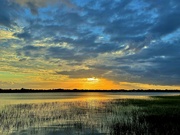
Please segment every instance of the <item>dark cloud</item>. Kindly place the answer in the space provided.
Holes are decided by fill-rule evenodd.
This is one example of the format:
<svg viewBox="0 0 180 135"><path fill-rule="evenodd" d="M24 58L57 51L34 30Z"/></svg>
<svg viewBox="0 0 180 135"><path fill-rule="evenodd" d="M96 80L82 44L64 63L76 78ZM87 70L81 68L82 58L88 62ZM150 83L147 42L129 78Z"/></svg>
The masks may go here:
<svg viewBox="0 0 180 135"><path fill-rule="evenodd" d="M159 42L159 43L134 55L132 55L116 59L117 62L118 60L119 65L126 65L124 66L119 66L119 69L128 73L129 73L133 76L139 76L139 78L131 81L145 83L158 84L167 85L165 84L172 85L177 85L180 83L179 78L180 80L180 74L179 70L180 66L180 59L179 61L180 55L179 51L180 49L179 44L179 40L178 42L174 42L173 44L168 44L163 42Z"/></svg>
<svg viewBox="0 0 180 135"><path fill-rule="evenodd" d="M75 59L75 55L73 51L65 48L59 47L51 47L47 49L47 57L52 58L56 58L63 59L67 60L78 59L78 57L77 55Z"/></svg>
<svg viewBox="0 0 180 135"><path fill-rule="evenodd" d="M112 45L114 44L103 43L105 44L101 43L99 44L92 50L91 51L99 53L113 52L114 51L122 49L124 47L119 46L121 45L116 44Z"/></svg>
<svg viewBox="0 0 180 135"><path fill-rule="evenodd" d="M150 32L154 33L154 34L159 36L163 36L167 34L170 34L175 31L180 27L179 22L180 24L180 17L179 19L180 12L179 7L180 9L180 2L177 0L164 0L163 3L163 4L159 1L148 1L150 6L149 5L148 9L152 9L156 10L157 13L156 18L154 22L154 24Z"/></svg>
<svg viewBox="0 0 180 135"><path fill-rule="evenodd" d="M103 11L102 11L98 9L91 9L91 7L87 7L88 12L87 17L88 15L87 19L90 20L93 25L98 26L104 27L104 28L103 32L111 36L111 38L110 36L111 41L118 42L133 40L134 41L139 41L145 38L147 32L152 25L153 24L150 20L154 16L149 13L152 11L147 12L143 12L143 7L142 7L138 9L131 9L130 4L134 2L135 4L135 1L123 1L115 2L109 1L108 3L104 1L100 3L99 3L103 9ZM138 3L136 4L140 4L142 3ZM99 18L100 15L100 20Z"/></svg>
<svg viewBox="0 0 180 135"><path fill-rule="evenodd" d="M36 5L31 2L27 2L27 5L30 9L32 14L37 15L38 13L38 9Z"/></svg>
<svg viewBox="0 0 180 135"><path fill-rule="evenodd" d="M20 7L16 4L10 1L6 0L1 0L0 9L0 25L5 26L11 28L12 28L13 25L17 25L16 24L14 21L18 15L19 12L22 11Z"/></svg>
<svg viewBox="0 0 180 135"><path fill-rule="evenodd" d="M174 12L167 15L168 14L166 14L159 18L159 20L156 25L152 28L152 32L155 33L156 33L162 36L163 35L169 34L173 32L179 28L180 28L180 11L178 12Z"/></svg>
<svg viewBox="0 0 180 135"><path fill-rule="evenodd" d="M65 60L70 62L73 61L81 62L85 60L94 58L95 57L94 54L92 53L93 55L91 55L91 53L86 54L85 52L79 53L76 49L72 49L64 48L60 46L54 47L45 47L38 46L29 45L22 47L23 48L17 50L17 54L20 56L27 56L33 58L43 58L44 60L59 59Z"/></svg>
<svg viewBox="0 0 180 135"><path fill-rule="evenodd" d="M82 70L68 71L57 71L56 74L65 75L67 75L71 78L85 78L96 77L101 78L105 72L103 70L95 69L80 69Z"/></svg>
<svg viewBox="0 0 180 135"><path fill-rule="evenodd" d="M28 60L26 58L22 58L18 60L21 62L26 61Z"/></svg>
<svg viewBox="0 0 180 135"><path fill-rule="evenodd" d="M10 17L6 11L5 13L6 9L6 8L9 8L7 6L7 2L4 0L2 0L0 6L0 24L6 26L10 27L11 23L11 21Z"/></svg>
<svg viewBox="0 0 180 135"><path fill-rule="evenodd" d="M81 50L80 52L77 48L76 50L76 48L70 49L59 47L49 47L47 50L47 57L52 58L56 58L72 61L72 60L77 61L81 61L81 62L85 60L90 59L97 57L97 54L93 53L95 52L90 52L88 53L84 51Z"/></svg>
<svg viewBox="0 0 180 135"><path fill-rule="evenodd" d="M21 39L28 40L30 40L32 36L31 35L29 32L24 32L20 33L14 33L13 36L15 36Z"/></svg>
<svg viewBox="0 0 180 135"><path fill-rule="evenodd" d="M19 49L17 49L17 55L20 56L27 56L33 58L44 58L45 54L44 55L45 51L45 47L36 46L30 45L26 45L28 46L25 46Z"/></svg>
<svg viewBox="0 0 180 135"><path fill-rule="evenodd" d="M28 7L33 15L37 15L39 13L38 10L40 8L41 8L45 7L49 5L53 5L63 8L61 7L65 7L64 6L72 9L76 9L77 8L71 1L67 0L32 0L34 1L30 0L15 0L13 1L24 7ZM60 6L61 5L63 6Z"/></svg>

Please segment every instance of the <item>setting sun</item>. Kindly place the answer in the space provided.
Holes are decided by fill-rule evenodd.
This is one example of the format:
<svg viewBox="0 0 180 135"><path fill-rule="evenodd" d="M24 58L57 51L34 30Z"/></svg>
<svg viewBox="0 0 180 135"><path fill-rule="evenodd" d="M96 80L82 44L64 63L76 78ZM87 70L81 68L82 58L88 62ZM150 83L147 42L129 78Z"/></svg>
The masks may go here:
<svg viewBox="0 0 180 135"><path fill-rule="evenodd" d="M92 82L98 82L100 80L97 78L93 77L91 78L87 78L87 81Z"/></svg>

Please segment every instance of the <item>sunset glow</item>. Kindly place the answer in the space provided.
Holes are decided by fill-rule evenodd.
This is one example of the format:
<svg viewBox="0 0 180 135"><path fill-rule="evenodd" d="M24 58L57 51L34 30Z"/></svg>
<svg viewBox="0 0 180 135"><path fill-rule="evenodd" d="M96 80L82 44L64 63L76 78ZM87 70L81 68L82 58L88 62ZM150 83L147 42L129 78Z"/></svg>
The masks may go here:
<svg viewBox="0 0 180 135"><path fill-rule="evenodd" d="M87 78L87 81L95 83L96 83L100 80L97 78L93 77L91 78Z"/></svg>

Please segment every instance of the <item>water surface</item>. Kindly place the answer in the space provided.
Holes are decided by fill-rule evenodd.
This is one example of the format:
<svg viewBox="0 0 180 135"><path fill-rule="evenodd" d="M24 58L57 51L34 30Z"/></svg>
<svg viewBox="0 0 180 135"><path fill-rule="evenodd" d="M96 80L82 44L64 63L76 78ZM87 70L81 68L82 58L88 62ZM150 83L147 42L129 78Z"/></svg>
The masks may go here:
<svg viewBox="0 0 180 135"><path fill-rule="evenodd" d="M58 101L59 102L73 101L82 100L87 100L94 99L98 100L107 99L128 99L132 98L136 99L141 98L147 98L151 96L161 96L180 95L180 92L139 92L60 92L58 93L1 93L0 96L0 105L13 104L33 103L50 102Z"/></svg>

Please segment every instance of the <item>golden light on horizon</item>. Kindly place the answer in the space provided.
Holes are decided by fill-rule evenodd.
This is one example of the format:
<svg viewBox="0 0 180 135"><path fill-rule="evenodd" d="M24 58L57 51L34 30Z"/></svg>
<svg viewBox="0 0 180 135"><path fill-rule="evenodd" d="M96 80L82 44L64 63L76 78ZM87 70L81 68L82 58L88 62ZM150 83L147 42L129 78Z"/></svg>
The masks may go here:
<svg viewBox="0 0 180 135"><path fill-rule="evenodd" d="M118 84L116 84L113 82L104 78L101 78L91 77L89 78L84 78L84 81L82 81L82 85L81 85L82 87L80 88L85 89L91 89L95 90L97 89L99 90L112 89L113 86L114 89L118 89L120 88Z"/></svg>
<svg viewBox="0 0 180 135"><path fill-rule="evenodd" d="M99 79L94 77L90 77L92 78L87 78L87 81L90 82L95 83L99 82Z"/></svg>

